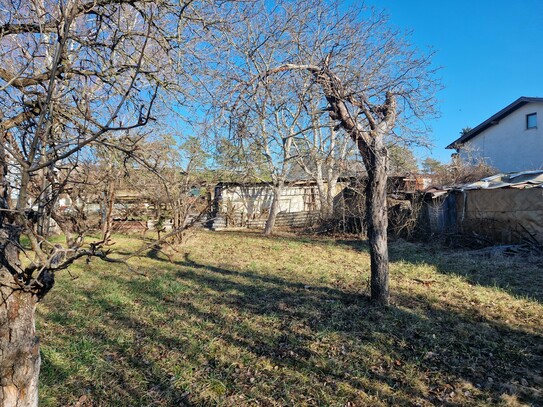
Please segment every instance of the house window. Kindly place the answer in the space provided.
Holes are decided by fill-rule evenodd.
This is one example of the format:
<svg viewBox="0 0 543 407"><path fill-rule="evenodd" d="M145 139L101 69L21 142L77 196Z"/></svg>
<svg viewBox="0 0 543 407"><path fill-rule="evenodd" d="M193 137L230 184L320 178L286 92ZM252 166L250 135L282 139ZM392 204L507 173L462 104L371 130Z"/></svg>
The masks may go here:
<svg viewBox="0 0 543 407"><path fill-rule="evenodd" d="M533 113L526 115L526 128L528 129L537 128L537 113Z"/></svg>

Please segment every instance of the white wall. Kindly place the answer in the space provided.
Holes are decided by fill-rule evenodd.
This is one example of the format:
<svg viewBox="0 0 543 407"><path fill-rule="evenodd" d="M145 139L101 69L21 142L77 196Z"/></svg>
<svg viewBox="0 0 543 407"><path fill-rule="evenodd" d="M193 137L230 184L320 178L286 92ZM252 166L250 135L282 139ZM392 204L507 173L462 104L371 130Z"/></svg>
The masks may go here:
<svg viewBox="0 0 543 407"><path fill-rule="evenodd" d="M464 144L460 151L461 159L481 158L501 172L512 172L539 169L543 169L543 103L528 103L504 118L497 124L491 126ZM526 129L526 114L537 113L537 129Z"/></svg>
<svg viewBox="0 0 543 407"><path fill-rule="evenodd" d="M273 192L271 188L261 185L256 186L234 186L223 189L221 193L221 198L219 212L227 212L229 206L234 208L234 212L243 213L251 219L257 218L268 211L271 205L273 198ZM318 199L316 186L285 186L281 192L280 201L280 212L300 212L308 210L307 200L309 199L308 194L312 194L314 199Z"/></svg>

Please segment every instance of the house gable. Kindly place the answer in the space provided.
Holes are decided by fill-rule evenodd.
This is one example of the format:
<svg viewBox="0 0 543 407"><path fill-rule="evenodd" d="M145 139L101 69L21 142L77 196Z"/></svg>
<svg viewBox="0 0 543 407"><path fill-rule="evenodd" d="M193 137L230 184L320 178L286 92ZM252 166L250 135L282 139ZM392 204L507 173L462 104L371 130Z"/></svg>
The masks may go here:
<svg viewBox="0 0 543 407"><path fill-rule="evenodd" d="M488 164L503 172L533 170L543 168L543 98L532 98L522 97L488 119L446 147L455 148L460 154L461 158L468 161L483 160Z"/></svg>

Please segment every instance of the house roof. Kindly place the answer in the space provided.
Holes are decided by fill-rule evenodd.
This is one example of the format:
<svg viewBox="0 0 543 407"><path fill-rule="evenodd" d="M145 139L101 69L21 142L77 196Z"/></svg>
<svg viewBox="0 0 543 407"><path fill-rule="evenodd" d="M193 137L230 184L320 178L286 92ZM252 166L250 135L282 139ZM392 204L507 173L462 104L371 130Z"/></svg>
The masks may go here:
<svg viewBox="0 0 543 407"><path fill-rule="evenodd" d="M455 149L458 144L462 144L478 135L480 133L492 126L496 124L505 117L507 116L521 107L529 103L543 103L543 98L539 97L523 97L518 98L518 99L483 122L447 146L446 149Z"/></svg>

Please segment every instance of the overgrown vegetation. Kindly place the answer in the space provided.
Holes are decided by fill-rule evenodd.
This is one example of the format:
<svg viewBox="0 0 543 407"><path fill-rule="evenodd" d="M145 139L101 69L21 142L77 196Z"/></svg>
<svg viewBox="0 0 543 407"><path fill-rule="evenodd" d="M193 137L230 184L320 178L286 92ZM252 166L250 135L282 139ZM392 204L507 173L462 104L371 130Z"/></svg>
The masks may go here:
<svg viewBox="0 0 543 407"><path fill-rule="evenodd" d="M167 252L174 261L155 249L133 262L147 277L131 273L120 265L96 262L75 264L70 273L58 274L57 286L38 307L38 321L42 344L41 406L170 406L177 405L280 406L448 405L453 406L542 405L543 365L543 289L542 260L470 257L465 254L435 250L431 247L401 242L391 244L391 306L385 309L369 305L369 255L365 242L284 235L268 239L256 233L221 233L199 232L177 253ZM142 241L116 235L118 250L130 252Z"/></svg>
<svg viewBox="0 0 543 407"><path fill-rule="evenodd" d="M422 163L423 172L432 176L432 182L434 186L450 186L474 182L499 172L483 160L476 158L465 160L455 156L450 163L444 164L432 158L426 158Z"/></svg>

